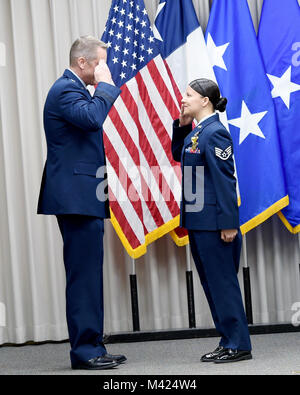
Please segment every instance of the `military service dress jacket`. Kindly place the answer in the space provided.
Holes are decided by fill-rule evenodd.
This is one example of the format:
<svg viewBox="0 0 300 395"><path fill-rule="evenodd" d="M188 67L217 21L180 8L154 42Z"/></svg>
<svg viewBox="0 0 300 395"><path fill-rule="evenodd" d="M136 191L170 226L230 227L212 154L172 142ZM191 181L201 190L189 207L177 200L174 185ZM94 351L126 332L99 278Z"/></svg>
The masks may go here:
<svg viewBox="0 0 300 395"><path fill-rule="evenodd" d="M44 126L47 143L47 158L44 170L38 206L38 214L76 214L93 216L104 218L109 217L109 210L108 199L100 201L96 194L98 184L106 182L105 159L102 126L113 104L121 92L119 88L103 82L99 83L93 98L82 83L70 70L66 70L63 76L57 80L49 91L44 108ZM98 168L102 169L97 173Z"/></svg>
<svg viewBox="0 0 300 395"><path fill-rule="evenodd" d="M219 120L219 114L214 114L199 124L192 131L192 124L180 128L179 120L175 120L173 126L172 151L174 161L181 162L182 174L182 192L180 222L180 226L193 230L202 230L213 231L225 229L239 229L239 218L236 188L236 181L234 173L233 146L230 134Z"/></svg>

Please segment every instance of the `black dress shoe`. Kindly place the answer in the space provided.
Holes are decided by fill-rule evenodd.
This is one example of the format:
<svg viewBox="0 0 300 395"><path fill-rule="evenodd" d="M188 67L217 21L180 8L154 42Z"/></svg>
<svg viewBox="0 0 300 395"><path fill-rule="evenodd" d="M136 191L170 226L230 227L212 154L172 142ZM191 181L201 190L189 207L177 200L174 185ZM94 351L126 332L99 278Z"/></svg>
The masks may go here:
<svg viewBox="0 0 300 395"><path fill-rule="evenodd" d="M104 356L112 360L117 362L119 364L124 362L128 359L123 355L118 355L108 354L108 353Z"/></svg>
<svg viewBox="0 0 300 395"><path fill-rule="evenodd" d="M220 363L237 362L239 361L252 359L252 356L251 351L247 351L228 349L224 349L222 353L221 353L215 358L213 362L216 363Z"/></svg>
<svg viewBox="0 0 300 395"><path fill-rule="evenodd" d="M82 361L77 363L73 363L72 365L72 369L78 369L95 370L99 370L113 368L119 365L119 363L105 355L106 356L101 356L91 359L87 361Z"/></svg>
<svg viewBox="0 0 300 395"><path fill-rule="evenodd" d="M224 348L225 347L219 346L215 349L215 350L202 356L200 360L203 362L214 362L215 358L221 353L223 352Z"/></svg>

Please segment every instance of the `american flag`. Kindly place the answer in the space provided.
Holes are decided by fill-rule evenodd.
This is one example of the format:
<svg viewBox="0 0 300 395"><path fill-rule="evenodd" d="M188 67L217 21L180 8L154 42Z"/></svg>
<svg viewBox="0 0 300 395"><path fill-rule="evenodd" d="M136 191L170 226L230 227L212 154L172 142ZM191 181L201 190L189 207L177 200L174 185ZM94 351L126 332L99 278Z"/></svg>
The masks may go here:
<svg viewBox="0 0 300 395"><path fill-rule="evenodd" d="M111 218L114 227L129 255L135 259L146 253L147 245L177 227L179 223L181 188L181 174L180 165L173 160L171 152L172 124L174 119L178 117L180 109L178 97L174 90L175 85L160 54L145 7L143 0L113 0L102 40L108 44L108 63L115 84L123 91L108 115L104 125L104 141L106 154Z"/></svg>

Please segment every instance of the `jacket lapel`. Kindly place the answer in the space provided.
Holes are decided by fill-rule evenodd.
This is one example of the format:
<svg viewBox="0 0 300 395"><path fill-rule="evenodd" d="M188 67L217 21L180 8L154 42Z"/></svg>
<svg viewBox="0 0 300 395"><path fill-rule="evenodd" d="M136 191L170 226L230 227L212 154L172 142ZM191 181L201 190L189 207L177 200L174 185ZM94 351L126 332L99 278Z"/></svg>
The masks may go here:
<svg viewBox="0 0 300 395"><path fill-rule="evenodd" d="M219 121L219 116L218 114L214 114L214 115L210 117L205 120L190 132L186 137L184 141L184 144L183 149L185 150L186 147L191 144L191 139L195 134L197 132L202 133L205 127L214 122Z"/></svg>
<svg viewBox="0 0 300 395"><path fill-rule="evenodd" d="M75 83L78 88L83 91L84 94L89 98L91 98L91 96L88 90L83 86L82 82L78 79L76 75L70 71L71 70L66 69L63 75L64 77L69 79L74 83Z"/></svg>

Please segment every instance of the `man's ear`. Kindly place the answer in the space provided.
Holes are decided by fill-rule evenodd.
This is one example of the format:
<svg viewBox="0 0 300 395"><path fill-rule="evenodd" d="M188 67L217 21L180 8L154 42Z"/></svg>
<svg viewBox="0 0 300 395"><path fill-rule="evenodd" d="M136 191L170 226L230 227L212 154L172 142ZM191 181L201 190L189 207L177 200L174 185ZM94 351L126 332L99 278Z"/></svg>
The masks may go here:
<svg viewBox="0 0 300 395"><path fill-rule="evenodd" d="M77 60L78 67L82 70L84 69L86 61L84 57L79 57Z"/></svg>

